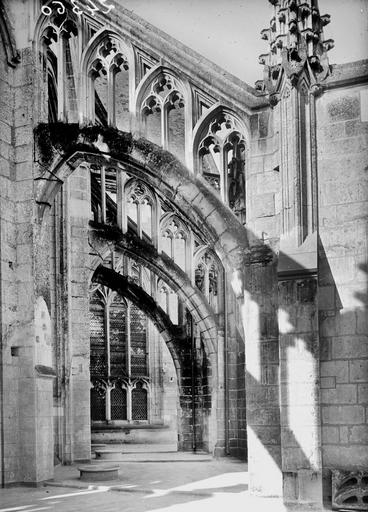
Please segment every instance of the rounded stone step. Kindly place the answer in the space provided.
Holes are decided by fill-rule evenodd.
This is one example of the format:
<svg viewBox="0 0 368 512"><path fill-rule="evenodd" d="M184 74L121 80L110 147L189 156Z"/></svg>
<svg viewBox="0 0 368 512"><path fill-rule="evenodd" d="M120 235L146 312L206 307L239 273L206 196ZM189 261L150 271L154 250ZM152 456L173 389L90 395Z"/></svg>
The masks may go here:
<svg viewBox="0 0 368 512"><path fill-rule="evenodd" d="M106 466L93 464L77 467L80 472L80 480L85 481L107 481L114 480L118 479L118 474L119 466L111 465Z"/></svg>

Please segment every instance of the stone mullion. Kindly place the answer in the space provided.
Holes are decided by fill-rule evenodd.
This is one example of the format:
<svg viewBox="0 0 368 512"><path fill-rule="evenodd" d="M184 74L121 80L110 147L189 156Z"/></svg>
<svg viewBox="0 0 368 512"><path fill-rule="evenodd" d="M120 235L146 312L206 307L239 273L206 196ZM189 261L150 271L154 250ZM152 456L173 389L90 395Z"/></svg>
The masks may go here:
<svg viewBox="0 0 368 512"><path fill-rule="evenodd" d="M111 421L111 392L113 388L112 389L111 385L108 385L106 388L105 399L105 413L106 421L109 422Z"/></svg>
<svg viewBox="0 0 368 512"><path fill-rule="evenodd" d="M65 34L61 33L59 36L58 46L57 65L57 75L58 97L58 117L59 121L64 121L65 111L65 86L64 82L65 68Z"/></svg>
<svg viewBox="0 0 368 512"><path fill-rule="evenodd" d="M114 127L116 122L115 117L115 74L113 70L109 69L107 72L107 120L109 126L114 125Z"/></svg>
<svg viewBox="0 0 368 512"><path fill-rule="evenodd" d="M117 222L118 226L124 234L127 232L128 227L127 212L127 208L126 204L127 204L125 189L125 185L127 181L127 177L125 172L119 169L116 169L117 177L116 175L117 185Z"/></svg>
<svg viewBox="0 0 368 512"><path fill-rule="evenodd" d="M161 142L163 149L168 150L169 145L168 128L169 121L168 117L168 113L167 104L163 104L161 107Z"/></svg>
<svg viewBox="0 0 368 512"><path fill-rule="evenodd" d="M126 364L127 372L129 376L130 378L131 376L131 337L130 320L131 310L131 306L128 302L128 305L126 311Z"/></svg>
<svg viewBox="0 0 368 512"><path fill-rule="evenodd" d="M106 214L106 176L105 171L106 173L106 167L102 166L100 170L101 184L100 183L101 189L101 223L106 224L107 217Z"/></svg>
<svg viewBox="0 0 368 512"><path fill-rule="evenodd" d="M226 204L227 202L226 198L227 180L226 159L226 154L222 145L221 146L220 153L219 157L220 165L219 173L220 171L220 189L222 201Z"/></svg>
<svg viewBox="0 0 368 512"><path fill-rule="evenodd" d="M105 305L104 311L105 333L105 342L107 369L107 378L110 378L111 374L110 348L110 304L107 302Z"/></svg>
<svg viewBox="0 0 368 512"><path fill-rule="evenodd" d="M142 205L141 201L138 201L137 204L137 229L138 237L141 238L142 238Z"/></svg>
<svg viewBox="0 0 368 512"><path fill-rule="evenodd" d="M161 210L161 206L159 198L154 194L154 201L152 205L151 212L151 231L152 241L155 248L159 251L160 239L160 224Z"/></svg>
<svg viewBox="0 0 368 512"><path fill-rule="evenodd" d="M131 421L132 419L132 387L130 383L129 383L126 389L127 405L127 421Z"/></svg>

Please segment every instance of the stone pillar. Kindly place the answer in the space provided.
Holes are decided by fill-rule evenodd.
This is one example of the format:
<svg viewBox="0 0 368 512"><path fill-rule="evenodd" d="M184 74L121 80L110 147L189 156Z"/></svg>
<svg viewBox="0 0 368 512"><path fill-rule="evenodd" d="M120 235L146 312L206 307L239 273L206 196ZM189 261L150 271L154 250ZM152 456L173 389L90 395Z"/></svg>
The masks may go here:
<svg viewBox="0 0 368 512"><path fill-rule="evenodd" d="M319 392L319 354L317 280L315 275L300 275L286 278L279 278L279 310L281 417L282 459L282 467L284 483L284 501L293 501L310 502L322 504L322 480Z"/></svg>
<svg viewBox="0 0 368 512"><path fill-rule="evenodd" d="M91 269L89 267L90 260L88 240L88 223L90 216L90 180L88 167L79 166L68 179L65 189L65 198L66 202L64 218L65 225L64 230L66 252L65 273L66 292L65 303L67 314L65 318L66 326L66 356L65 371L66 375L65 392L66 399L65 416L65 423L66 433L64 451L64 461L69 463L76 460L90 460L90 380L89 373L90 351L89 322L89 298L88 289Z"/></svg>
<svg viewBox="0 0 368 512"><path fill-rule="evenodd" d="M246 268L243 313L243 320L245 339L247 420L248 454L248 465L251 493L264 496L282 496L281 450L280 437L279 381L278 377L279 371L277 326L277 317L274 298L275 268L270 264L266 265L260 262L253 264Z"/></svg>

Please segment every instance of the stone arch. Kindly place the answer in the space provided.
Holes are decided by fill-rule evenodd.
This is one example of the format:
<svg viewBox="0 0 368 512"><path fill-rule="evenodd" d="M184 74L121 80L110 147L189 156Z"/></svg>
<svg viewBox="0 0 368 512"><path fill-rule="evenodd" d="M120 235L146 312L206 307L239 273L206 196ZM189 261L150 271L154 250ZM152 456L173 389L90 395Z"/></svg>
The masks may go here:
<svg viewBox="0 0 368 512"><path fill-rule="evenodd" d="M250 256L246 229L238 221L232 213L211 190L202 178L194 175L172 155L141 139L123 143L127 135L122 133L119 137L125 150L120 150L118 154L104 143L104 154L90 142L87 150L86 144L78 150L78 144L71 144L65 154L56 159L50 170L53 174L53 181L41 177L38 181L39 220L41 224L45 212L62 185L62 180L66 180L80 165L112 166L144 181L161 195L182 216L201 227L210 246L219 256L229 274L237 272L238 282L242 282L241 277L244 265ZM210 308L206 306L206 300L193 287L187 275L183 273L186 278L181 280L187 287L187 297L191 299L190 306L197 316L193 318L194 322L202 322L205 343L209 348L207 352L211 364L213 383L223 378L217 351L213 344L219 334ZM211 450L214 446L214 436L222 436L223 423L216 413L216 408L220 406L222 389L215 386L212 390L211 404L204 415L204 420L211 430ZM122 251L131 252L137 259L145 253L141 245L136 245L126 236L118 243ZM167 262L162 261L162 255L155 254L156 270L160 260L161 273L167 276L165 264L170 265L170 258ZM88 133L88 129L75 127L77 137ZM106 142L109 141L107 130L101 132L106 135ZM173 289L179 290L178 279ZM238 292L242 293L241 285Z"/></svg>
<svg viewBox="0 0 368 512"><path fill-rule="evenodd" d="M172 67L158 65L149 70L149 71L142 79L138 85L135 93L134 112L135 116L139 112L143 101L150 87L156 79L162 75L166 74L174 78L177 82L180 88L180 91L183 95L185 100L185 104L189 104L190 100L191 92L189 84L187 80L183 80L180 76L180 73Z"/></svg>
<svg viewBox="0 0 368 512"><path fill-rule="evenodd" d="M37 21L35 25L33 41L34 41L34 47L37 54L40 52L41 44L41 37L43 33L48 26L54 27L55 26L52 20L54 16L50 19L52 17L47 17L40 11ZM79 33L80 27L80 20L78 16L73 13L70 9L65 9L65 18L73 22Z"/></svg>
<svg viewBox="0 0 368 512"><path fill-rule="evenodd" d="M188 309L197 323L206 343L206 351L209 358L213 357L216 352L216 347L213 341L216 336L217 328L212 312L204 296L193 286L188 277L170 258L158 255L150 255L145 244L137 239L134 246L124 239L110 243L136 261L143 264L171 287L188 305ZM101 256L95 257L91 264L91 268L90 281L101 262L101 257L108 254L111 250L111 245L106 247L106 240L100 240L100 247L93 246Z"/></svg>
<svg viewBox="0 0 368 512"><path fill-rule="evenodd" d="M181 406L179 410L186 406L188 399L188 388L187 377L184 370L193 356L192 349L185 334L175 329L169 317L161 308L153 298L138 285L132 282L126 277L119 274L112 269L99 265L91 276L95 281L108 287L132 302L145 314L149 317L157 328L172 357L177 377L178 390ZM216 421L217 415L217 388L223 385L218 380L219 376L215 351L208 352L209 345L207 336L201 332L200 338L204 351L205 358L211 368L210 377L210 386L212 390L212 400L204 406L211 413L203 418L203 426L210 421L213 427L212 436L217 439L217 430L218 426ZM190 421L188 415L181 415L180 426L181 438L186 431L186 437L190 431ZM202 396L202 391L198 391L198 396ZM200 435L201 442L205 441Z"/></svg>
<svg viewBox="0 0 368 512"><path fill-rule="evenodd" d="M46 209L51 203L63 181L80 165L90 161L102 165L107 163L111 166L125 169L129 164L129 172L139 178L143 179L151 186L162 193L184 216L203 228L207 238L220 258L226 270L230 272L237 271L239 278L243 267L249 258L250 252L247 229L241 225L229 208L215 195L207 183L199 176L195 176L173 156L161 150L150 144L149 152L145 143L140 139L133 142L132 149L117 159L111 156L94 151L92 146L90 152L76 150L73 154L60 157L55 161L51 172L59 179L54 181L39 179L40 184L37 199L39 220L41 221Z"/></svg>
<svg viewBox="0 0 368 512"><path fill-rule="evenodd" d="M248 139L250 139L250 128L248 119L245 115L243 118L239 116L239 114L232 109L226 105L220 103L216 103L206 110L198 120L193 130L193 146L196 147L199 143L198 137L201 137L202 133L209 122L218 114L222 112L231 116L237 121L243 130Z"/></svg>
<svg viewBox="0 0 368 512"><path fill-rule="evenodd" d="M136 284L128 281L126 277L100 264L93 273L92 280L106 286L132 302L150 318L167 345L173 360L177 372L180 370L179 357L176 346L173 342L175 335L174 327L169 317L160 307L149 294Z"/></svg>

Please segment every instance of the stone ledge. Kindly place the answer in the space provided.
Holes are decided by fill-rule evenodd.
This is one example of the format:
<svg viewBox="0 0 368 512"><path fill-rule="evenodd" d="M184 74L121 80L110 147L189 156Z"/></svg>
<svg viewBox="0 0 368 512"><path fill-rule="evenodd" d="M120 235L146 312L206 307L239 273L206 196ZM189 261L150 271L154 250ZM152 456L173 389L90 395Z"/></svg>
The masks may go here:
<svg viewBox="0 0 368 512"><path fill-rule="evenodd" d="M108 431L109 432L120 432L130 430L159 430L170 429L169 425L159 424L128 424L124 425L92 425L91 430L95 433Z"/></svg>

